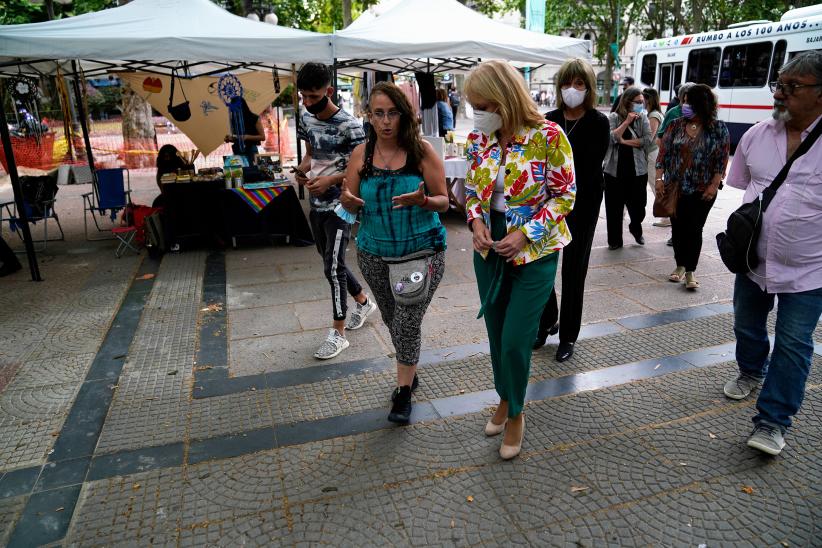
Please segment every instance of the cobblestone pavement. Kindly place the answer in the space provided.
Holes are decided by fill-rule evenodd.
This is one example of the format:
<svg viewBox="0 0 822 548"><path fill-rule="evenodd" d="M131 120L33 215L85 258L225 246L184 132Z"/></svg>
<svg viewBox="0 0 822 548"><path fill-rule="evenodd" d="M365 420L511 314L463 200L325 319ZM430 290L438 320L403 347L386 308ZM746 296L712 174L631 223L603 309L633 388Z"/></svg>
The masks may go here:
<svg viewBox="0 0 822 548"><path fill-rule="evenodd" d="M450 218L447 274L423 325L424 346L412 425L397 428L385 421L395 373L387 332L376 317L350 336L352 349L328 363L310 358L328 326L328 291L314 249L278 246L216 251L191 249L156 262L132 255L113 259L113 242L84 242L81 216L68 199L63 218L68 241L54 244L39 258L45 282L32 283L23 272L0 281L0 543L12 546L466 545L583 546L822 546L822 328L815 331L817 350L804 404L780 458L766 458L745 446L755 402L725 399L720 386L734 374L731 296L733 278L723 270L710 242L736 198L731 194L714 209L706 231L699 292L689 292L665 280L671 262L666 229L646 226L647 245L607 251L600 222L588 280L583 331L573 359L560 365L553 360L556 338L534 354L523 453L511 463L498 460L498 440L481 433L495 399L484 328L475 318L477 307L468 232L458 219ZM150 203L153 181L135 176L135 196ZM60 196L76 198L82 188L64 186Z"/></svg>

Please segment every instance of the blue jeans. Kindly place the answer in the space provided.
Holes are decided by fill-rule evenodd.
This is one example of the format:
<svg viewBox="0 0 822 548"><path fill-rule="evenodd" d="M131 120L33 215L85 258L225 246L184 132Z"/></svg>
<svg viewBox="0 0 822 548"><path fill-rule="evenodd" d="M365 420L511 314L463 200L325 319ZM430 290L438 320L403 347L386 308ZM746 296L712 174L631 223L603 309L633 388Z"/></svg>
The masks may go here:
<svg viewBox="0 0 822 548"><path fill-rule="evenodd" d="M754 423L764 422L780 427L784 433L791 424L791 417L797 413L802 402L814 350L813 333L822 312L822 288L798 293L769 294L763 291L747 275L738 274L735 281L734 294L734 330L736 338L736 359L741 373L765 380L757 402L758 415L753 418ZM769 360L770 344L766 325L768 314L773 308L775 296L778 300L774 348Z"/></svg>

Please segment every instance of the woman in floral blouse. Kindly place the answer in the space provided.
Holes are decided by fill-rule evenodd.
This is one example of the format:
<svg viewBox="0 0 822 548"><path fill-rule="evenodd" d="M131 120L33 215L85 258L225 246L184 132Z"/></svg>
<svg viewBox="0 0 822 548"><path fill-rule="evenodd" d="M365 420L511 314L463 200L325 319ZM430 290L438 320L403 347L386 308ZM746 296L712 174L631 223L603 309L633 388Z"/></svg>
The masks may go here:
<svg viewBox="0 0 822 548"><path fill-rule="evenodd" d="M680 193L675 214L671 219L674 253L677 267L669 276L671 282L684 282L687 289L694 290L700 287L695 275L702 244L702 231L709 213L714 203L725 172L729 156L729 133L724 123L717 119L717 102L711 88L703 84L698 84L689 89L682 107L682 117L671 122L661 140L656 167L656 185L679 185Z"/></svg>
<svg viewBox="0 0 822 548"><path fill-rule="evenodd" d="M487 436L505 433L500 450L502 459L511 459L520 453L524 431L523 405L530 371L531 348L542 312L553 286L558 260L558 253L571 239L565 219L572 209L575 195L574 166L570 143L560 127L541 116L527 90L520 74L506 62L488 61L473 69L466 80L465 93L474 110L474 129L468 137L466 152L470 165L466 179L467 219L473 234L474 264L482 306L479 315L485 317L496 389L501 402L484 429Z"/></svg>

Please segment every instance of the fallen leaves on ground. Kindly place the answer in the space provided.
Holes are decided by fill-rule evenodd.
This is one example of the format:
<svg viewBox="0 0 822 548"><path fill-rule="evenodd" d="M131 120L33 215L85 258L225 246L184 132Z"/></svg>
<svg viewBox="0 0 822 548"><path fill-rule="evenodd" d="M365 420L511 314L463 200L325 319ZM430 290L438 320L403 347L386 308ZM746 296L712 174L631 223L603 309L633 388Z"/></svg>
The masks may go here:
<svg viewBox="0 0 822 548"><path fill-rule="evenodd" d="M466 497L467 502L471 503L472 502L474 501L474 497L470 495Z"/></svg>
<svg viewBox="0 0 822 548"><path fill-rule="evenodd" d="M589 490L589 487L583 486L571 486L571 491L572 493L583 492Z"/></svg>
<svg viewBox="0 0 822 548"><path fill-rule="evenodd" d="M753 494L754 490L752 487L746 485L741 487L741 491L745 493L750 495Z"/></svg>

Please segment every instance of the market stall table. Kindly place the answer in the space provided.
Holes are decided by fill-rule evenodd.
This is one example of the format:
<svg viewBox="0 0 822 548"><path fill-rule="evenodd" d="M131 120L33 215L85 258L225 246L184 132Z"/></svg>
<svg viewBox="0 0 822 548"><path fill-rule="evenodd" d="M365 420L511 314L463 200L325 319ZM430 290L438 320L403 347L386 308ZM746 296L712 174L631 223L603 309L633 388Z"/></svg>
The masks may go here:
<svg viewBox="0 0 822 548"><path fill-rule="evenodd" d="M468 169L468 163L466 159L461 157L454 157L444 159L445 172L445 176L447 180L447 187L450 201L455 208L464 214L465 202L465 179Z"/></svg>
<svg viewBox="0 0 822 548"><path fill-rule="evenodd" d="M279 185L275 190L255 189L244 192L240 189L226 189L224 179L220 180L180 183L166 183L162 185L163 200L170 231L175 239L182 240L193 238L205 239L217 244L230 240L235 248L238 238L257 237L285 236L287 242L297 245L308 245L313 243L313 237L296 193L291 185Z"/></svg>

